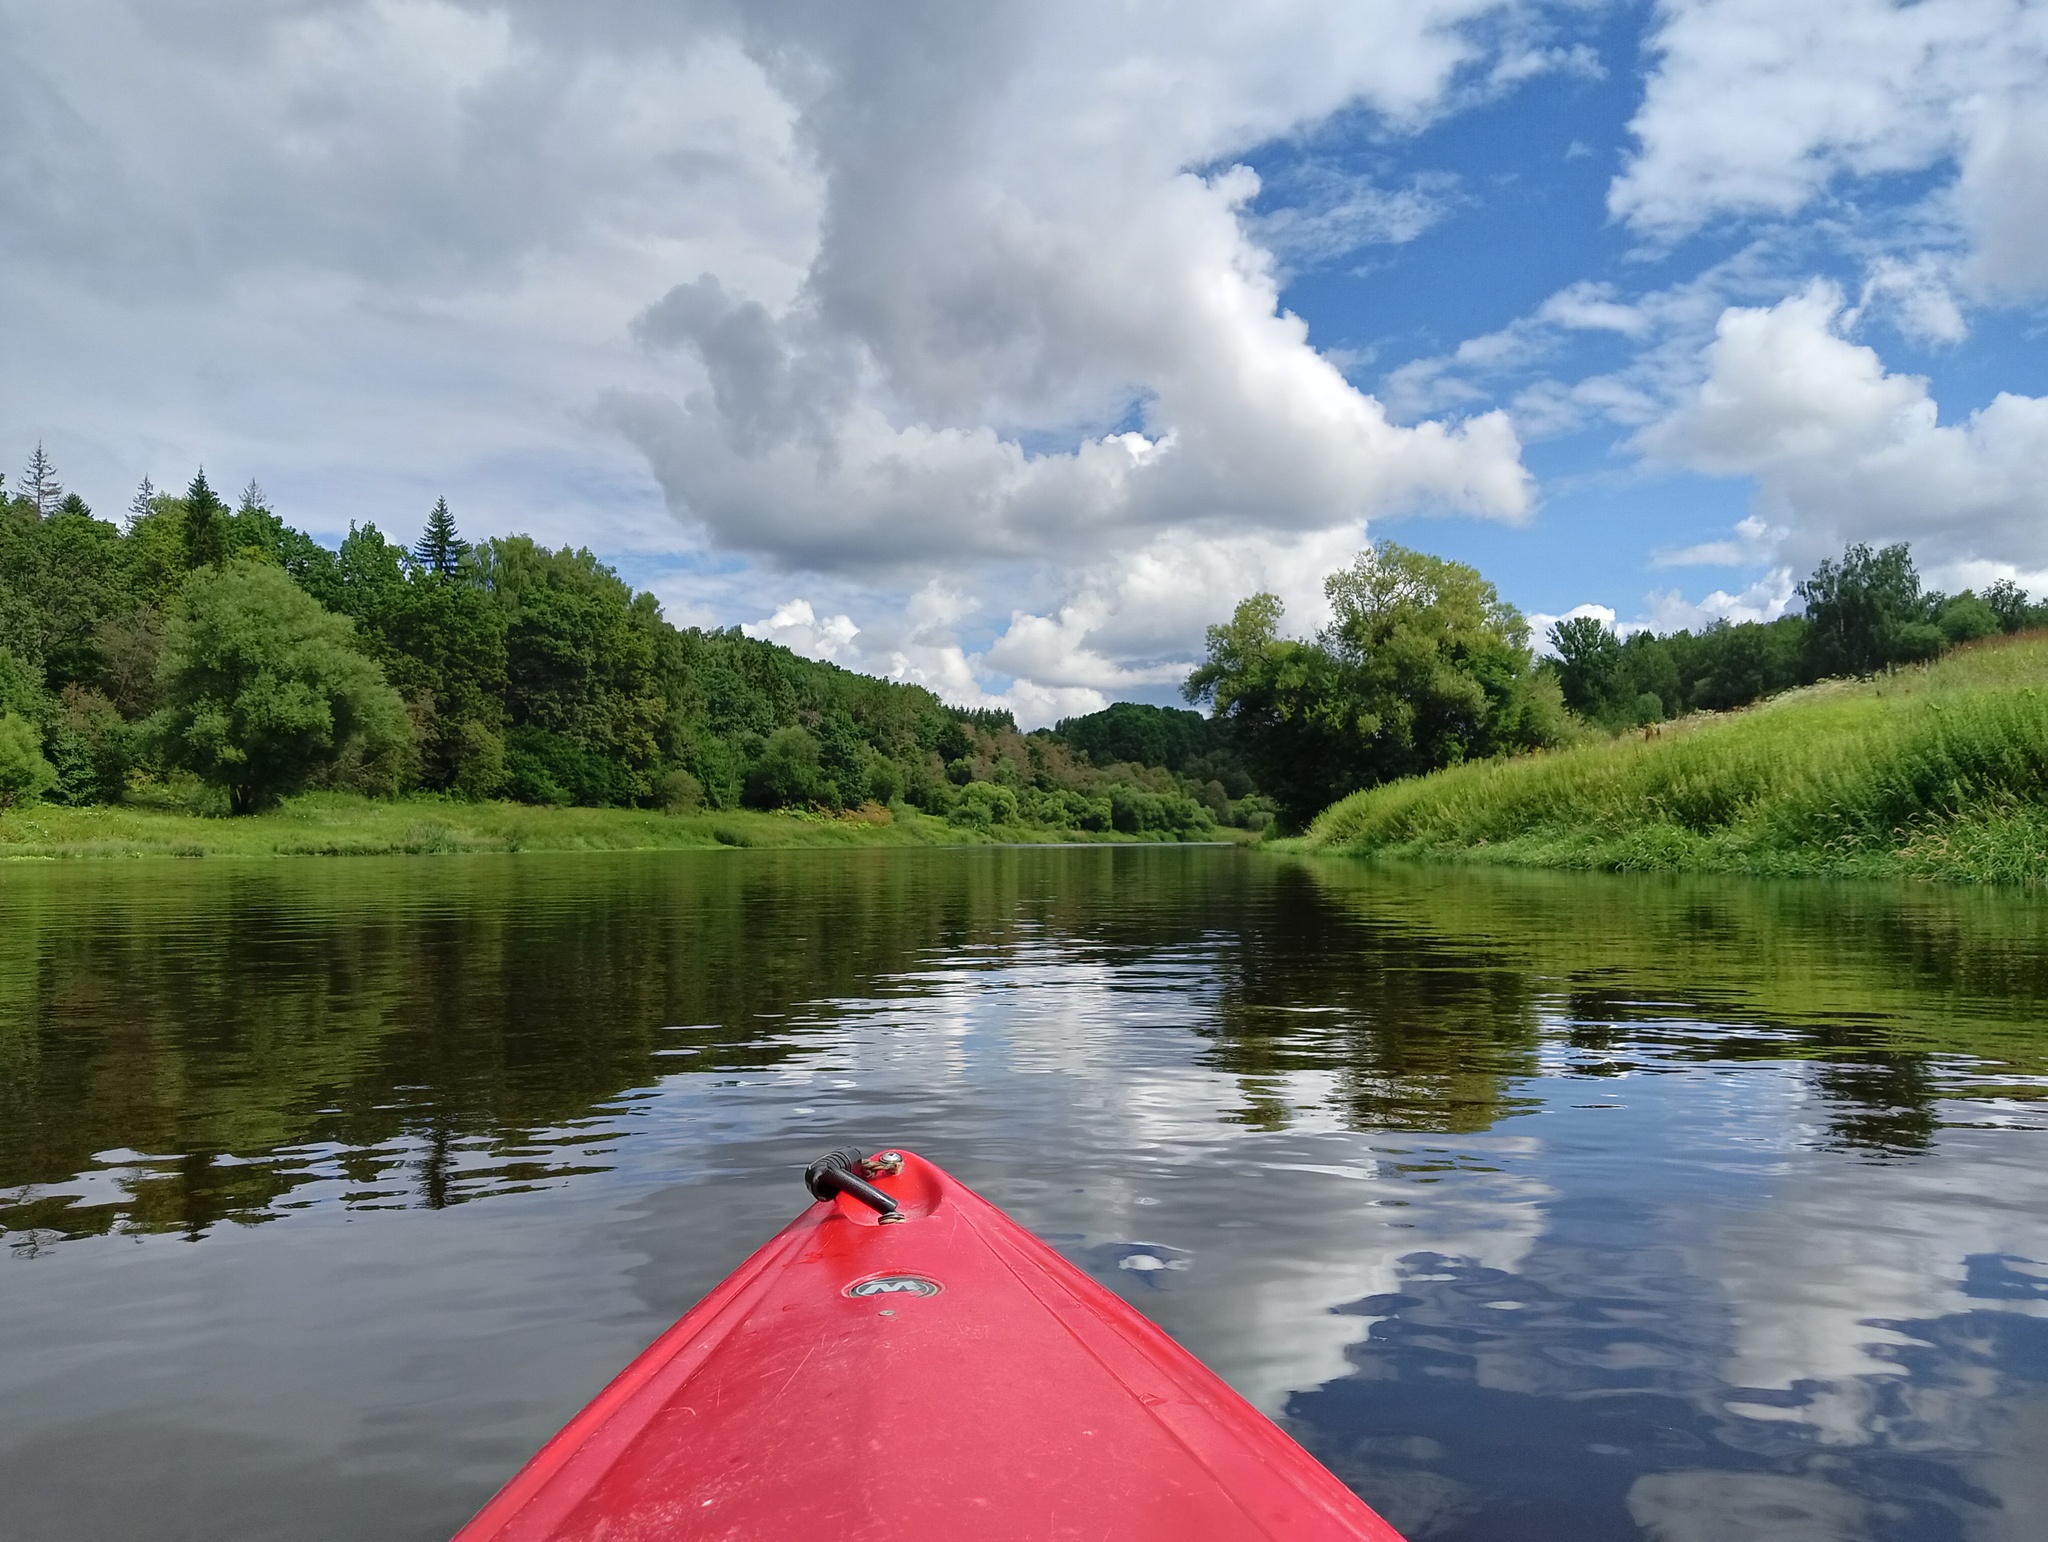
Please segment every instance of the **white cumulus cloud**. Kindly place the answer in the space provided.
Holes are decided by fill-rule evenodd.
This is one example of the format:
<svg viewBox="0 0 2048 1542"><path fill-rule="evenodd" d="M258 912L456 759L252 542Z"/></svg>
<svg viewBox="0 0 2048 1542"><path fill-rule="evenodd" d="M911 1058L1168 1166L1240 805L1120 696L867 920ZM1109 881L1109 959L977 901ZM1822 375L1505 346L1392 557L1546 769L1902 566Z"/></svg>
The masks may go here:
<svg viewBox="0 0 2048 1542"><path fill-rule="evenodd" d="M1033 716L1179 680L1200 650L1202 627L1226 614L1270 556L1356 547L1364 520L1390 513L1447 509L1516 521L1532 508L1532 484L1504 411L1396 425L1281 306L1278 249L1314 260L1363 241L1409 240L1438 215L1454 184L1427 176L1390 191L1329 175L1298 215L1252 217L1259 179L1231 157L1348 106L1368 107L1397 128L1426 122L1481 50L1460 24L1499 7L1478 0L1416 6L1280 4L1252 19L1235 7L913 6L852 20L801 6L748 11L738 35L788 97L823 192L816 249L794 293L763 294L712 269L686 275L635 319L636 339L674 373L674 387L614 392L606 414L646 455L676 514L707 543L782 567L903 586L945 575L980 594L1024 591L987 647L961 656L983 694ZM907 652L894 668L912 678L931 670ZM863 635L859 657L893 657Z"/></svg>
<svg viewBox="0 0 2048 1542"><path fill-rule="evenodd" d="M690 275L639 317L639 339L677 359L679 390L619 394L612 418L647 454L676 512L719 544L797 567L890 571L954 558L1084 557L1142 545L1161 529L1205 526L1307 532L1394 511L1436 507L1516 519L1531 503L1517 437L1504 414L1398 426L1311 343L1305 323L1280 308L1276 261L1246 212L1259 180L1229 157L1354 102L1402 122L1426 118L1475 49L1456 25L1490 7L1467 0L1429 5L1277 6L1251 21L1234 7L906 7L851 20L801 7L748 12L742 36L793 100L824 191L819 242L799 292L781 304L706 272ZM1429 184L1388 196L1352 190L1275 232L1309 246L1412 235L1434 212Z"/></svg>
<svg viewBox="0 0 2048 1542"><path fill-rule="evenodd" d="M2048 565L2048 399L2002 393L1962 421L1943 424L1925 378L1888 372L1876 352L1841 335L1843 298L1831 285L1816 284L1770 308L1729 308L1706 354L1706 378L1676 411L1638 437L1651 455L1709 474L1755 477L1759 490L1759 515L1788 528L1787 553L1806 559L1837 550L1847 541L1911 541L1924 566L1995 562L2035 569Z"/></svg>
<svg viewBox="0 0 2048 1542"><path fill-rule="evenodd" d="M2035 293L2048 286L2048 259L2037 236L2048 203L2048 8L2031 0L1665 0L1651 45L1657 61L1632 127L1638 151L1610 189L1610 211L1647 233L1666 238L1687 234L1721 214L1791 217L1845 180L1949 168L1950 212L1976 245L1975 277L1991 288Z"/></svg>
<svg viewBox="0 0 2048 1542"><path fill-rule="evenodd" d="M808 598L796 598L779 607L769 618L751 623L743 623L742 629L748 636L778 643L808 657L836 662L843 655L850 655L860 628L845 613L819 618Z"/></svg>
<svg viewBox="0 0 2048 1542"><path fill-rule="evenodd" d="M1689 600L1677 589L1652 592L1648 597L1648 627L1659 634L1679 630L1699 630L1720 621L1733 623L1773 621L1795 607L1795 580L1790 567L1778 567L1740 591L1715 590L1698 601Z"/></svg>

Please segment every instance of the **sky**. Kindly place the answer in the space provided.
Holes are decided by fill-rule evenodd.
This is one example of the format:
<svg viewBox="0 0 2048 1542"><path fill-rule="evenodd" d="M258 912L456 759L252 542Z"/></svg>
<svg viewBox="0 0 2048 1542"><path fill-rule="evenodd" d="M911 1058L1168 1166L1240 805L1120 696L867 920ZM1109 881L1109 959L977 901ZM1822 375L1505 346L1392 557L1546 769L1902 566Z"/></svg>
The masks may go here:
<svg viewBox="0 0 2048 1542"><path fill-rule="evenodd" d="M409 542L440 495L471 538L516 532L596 550L682 624L730 626L1037 725L1124 698L1171 703L1212 626L1256 590L1278 593L1297 633L1322 622L1321 578L1383 538L1474 564L1542 628L1573 612L1662 629L1782 614L1800 577L1849 542L1907 540L1931 583L2048 585L2048 12L2042 0L1667 0L1663 5L1463 0L976 0L271 0L0 0L0 466L45 445L66 485L112 516L140 482L259 484L286 519L331 541L362 521Z"/></svg>

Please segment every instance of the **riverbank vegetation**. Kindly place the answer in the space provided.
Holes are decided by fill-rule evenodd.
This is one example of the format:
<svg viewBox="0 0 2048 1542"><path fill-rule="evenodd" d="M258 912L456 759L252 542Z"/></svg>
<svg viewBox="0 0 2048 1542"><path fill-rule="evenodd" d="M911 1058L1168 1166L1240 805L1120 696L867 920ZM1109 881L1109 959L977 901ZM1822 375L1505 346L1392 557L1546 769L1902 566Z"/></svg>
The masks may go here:
<svg viewBox="0 0 2048 1542"><path fill-rule="evenodd" d="M1851 546L1839 560L1823 561L1798 589L1804 611L1767 622L1717 623L1698 631L1621 635L1594 616L1570 617L1548 632L1556 657L1537 658L1525 619L1472 568L1381 543L1324 584L1333 619L1310 639L1284 637L1278 598L1255 594L1208 634L1208 658L1186 683L1189 699L1212 704L1248 770L1277 802L1288 826L1297 831L1350 795L1450 768L1591 743L1703 711L1725 712L1822 680L1862 676L1936 658L1951 648L2048 624L2048 611L2010 581L1953 596L1924 591L1907 547Z"/></svg>
<svg viewBox="0 0 2048 1542"><path fill-rule="evenodd" d="M1338 802L1314 822L1305 845L1323 851L1580 868L1919 877L2032 883L2048 880L2048 636L2030 634L1976 643L1939 659L1864 680L1839 680L1790 691L1742 712L1708 714L1531 756L1464 765L1358 792Z"/></svg>
<svg viewBox="0 0 2048 1542"><path fill-rule="evenodd" d="M1176 841L1179 833L1057 830L1020 823L978 825L899 806L895 811L873 804L832 815L820 810L704 810L679 814L657 809L550 807L432 795L373 798L347 792L310 792L241 819L201 815L182 810L174 801L69 806L47 802L0 811L0 860L140 857L227 858L763 848L923 847L1064 842ZM1252 840L1249 831L1211 827L1208 840Z"/></svg>
<svg viewBox="0 0 2048 1542"><path fill-rule="evenodd" d="M587 550L549 550L520 535L468 544L442 502L411 549L362 523L332 550L283 522L252 483L231 510L200 472L179 497L143 485L118 528L63 491L39 450L17 492L0 498L0 847L14 852L432 850L759 843L1246 838L1278 825L1324 848L1586 866L2040 877L2043 819L2033 687L2048 667L2035 645L1986 651L1986 642L2048 625L2048 610L2010 582L1952 596L1924 591L1907 547L1852 547L1797 586L1804 611L1773 620L1624 636L1592 616L1560 621L1539 658L1526 619L1473 568L1382 541L1325 581L1331 620L1311 637L1285 636L1281 601L1254 594L1209 635L1184 694L1208 714L1127 702L1025 734L1005 711L950 706L922 686L858 675L732 630L679 628ZM265 819L246 835L199 834L226 815Z"/></svg>
<svg viewBox="0 0 2048 1542"><path fill-rule="evenodd" d="M0 497L0 807L147 805L191 815L252 815L309 792L358 794L359 802L428 794L459 802L717 815L784 810L830 819L871 805L949 824L968 838L997 832L1206 839L1219 829L1259 829L1272 815L1231 749L1211 740L1198 714L1138 706L1104 723L1075 720L1076 745L1051 730L1022 735L1007 712L953 708L922 687L855 674L732 630L678 628L587 550L549 550L521 535L468 544L443 502L410 550L363 523L332 551L282 521L252 482L231 510L200 472L179 497L142 485L121 526L95 517L38 451L15 494Z"/></svg>

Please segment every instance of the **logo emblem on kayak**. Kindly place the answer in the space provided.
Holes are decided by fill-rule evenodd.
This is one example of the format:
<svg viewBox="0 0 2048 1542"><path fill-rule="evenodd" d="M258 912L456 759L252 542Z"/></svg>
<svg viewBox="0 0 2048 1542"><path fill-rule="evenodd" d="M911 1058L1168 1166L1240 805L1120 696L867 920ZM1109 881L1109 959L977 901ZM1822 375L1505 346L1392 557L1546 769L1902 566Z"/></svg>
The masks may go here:
<svg viewBox="0 0 2048 1542"><path fill-rule="evenodd" d="M907 1274L878 1276L857 1282L844 1290L843 1294L855 1298L866 1298L885 1295L901 1295L928 1297L938 1295L943 1288L939 1282L925 1277Z"/></svg>

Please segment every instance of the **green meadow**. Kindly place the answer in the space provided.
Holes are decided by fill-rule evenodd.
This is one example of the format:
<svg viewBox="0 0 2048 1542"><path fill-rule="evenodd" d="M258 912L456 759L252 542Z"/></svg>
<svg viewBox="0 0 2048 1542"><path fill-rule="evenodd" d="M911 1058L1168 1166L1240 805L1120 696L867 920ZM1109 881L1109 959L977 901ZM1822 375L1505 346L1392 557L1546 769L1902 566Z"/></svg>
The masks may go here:
<svg viewBox="0 0 2048 1542"><path fill-rule="evenodd" d="M1917 877L1969 882L2048 882L2048 635L2036 633L1972 645L1933 662L1867 680L1825 682L1734 713L1707 714L1565 749L1464 765L1354 793L1320 814L1299 846L1322 852L1584 869Z"/></svg>

